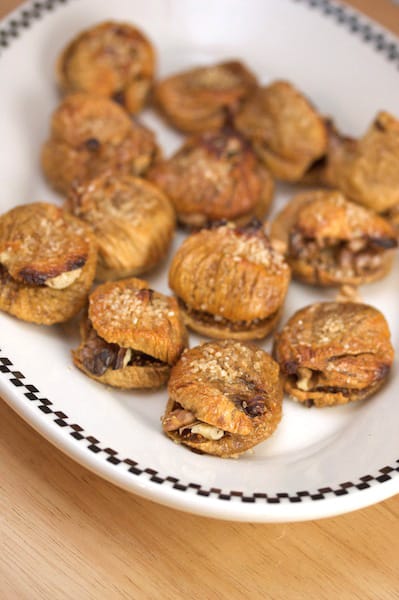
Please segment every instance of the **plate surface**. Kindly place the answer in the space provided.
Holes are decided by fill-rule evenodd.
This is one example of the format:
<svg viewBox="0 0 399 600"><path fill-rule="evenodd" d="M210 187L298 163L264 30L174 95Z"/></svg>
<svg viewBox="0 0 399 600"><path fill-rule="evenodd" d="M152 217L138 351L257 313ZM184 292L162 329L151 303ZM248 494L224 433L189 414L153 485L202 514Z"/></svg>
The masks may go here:
<svg viewBox="0 0 399 600"><path fill-rule="evenodd" d="M166 393L136 393L115 391L90 380L71 365L70 349L78 345L75 329L71 324L49 328L23 323L2 313L0 317L0 395L27 421L53 443L82 464L121 487L151 499L187 511L219 518L246 521L281 521L313 519L347 512L379 501L399 492L399 465L397 381L399 376L397 362L390 381L376 397L358 404L321 410L302 408L286 398L282 423L273 437L256 448L254 454L231 460L200 456L170 442L161 432L160 420L166 401ZM159 76L187 67L238 56L247 62L264 82L285 77L305 92L325 115L333 115L340 128L350 134L361 135L381 107L395 113L399 94L399 47L395 38L358 14L328 0L279 0L216 0L67 0L47 0L27 4L0 24L0 172L2 213L17 204L42 200L60 203L60 199L46 185L39 170L39 149L47 135L50 116L58 101L53 72L55 59L68 40L80 30L104 19L128 20L143 28L159 50ZM399 327L397 316L398 277L399 263L384 281L362 288L363 299L383 311L390 325L394 342L398 347ZM292 284L287 300L283 322L297 309L316 300L333 298L336 293ZM177 148L182 138L163 124L156 115L148 111L141 118L158 133L160 143L168 153ZM153 287L167 292L166 264L148 277ZM295 191L294 187L280 186L274 205L276 211ZM184 236L176 235L175 249ZM192 337L191 346L200 339Z"/></svg>

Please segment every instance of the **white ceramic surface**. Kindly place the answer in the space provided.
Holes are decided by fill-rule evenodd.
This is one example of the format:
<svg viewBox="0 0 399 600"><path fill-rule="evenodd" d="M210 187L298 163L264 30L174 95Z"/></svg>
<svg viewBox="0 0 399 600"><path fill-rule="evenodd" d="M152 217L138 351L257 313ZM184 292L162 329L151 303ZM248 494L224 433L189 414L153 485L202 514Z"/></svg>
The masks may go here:
<svg viewBox="0 0 399 600"><path fill-rule="evenodd" d="M399 373L396 363L390 382L377 396L362 403L322 410L304 408L285 399L283 422L271 439L258 446L254 453L233 461L198 455L170 442L160 431L160 418L166 402L166 393L137 393L116 391L91 381L71 365L70 349L77 345L77 336L71 324L46 328L24 323L0 313L0 393L23 418L67 454L105 478L130 491L183 510L224 519L248 521L283 521L313 519L342 513L380 501L399 491L398 390ZM128 20L141 26L155 44L159 55L160 77L180 68L238 56L247 62L264 82L286 77L307 94L324 114L333 115L339 127L350 134L361 135L380 107L397 113L399 92L399 50L396 39L361 16L330 1L258 0L73 0L48 0L27 4L0 24L0 183L2 212L17 204L40 200L61 202L44 182L38 165L39 147L46 137L50 114L58 102L53 72L56 55L77 31L105 19ZM399 339L397 308L399 263L383 282L363 287L363 299L381 309L389 320L396 347ZM291 284L283 321L295 310L315 300L332 298L335 293ZM176 148L182 138L163 124L156 115L148 111L142 119L156 130L167 153ZM148 277L153 287L167 291L165 266ZM295 188L280 185L273 209L281 207ZM175 248L183 237L180 233L175 240Z"/></svg>

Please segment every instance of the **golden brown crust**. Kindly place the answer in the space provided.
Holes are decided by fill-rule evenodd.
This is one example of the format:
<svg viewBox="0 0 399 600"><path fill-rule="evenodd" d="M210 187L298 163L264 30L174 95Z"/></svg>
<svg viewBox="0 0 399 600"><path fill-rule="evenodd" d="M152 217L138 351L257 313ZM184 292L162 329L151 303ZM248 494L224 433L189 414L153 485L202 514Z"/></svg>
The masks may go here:
<svg viewBox="0 0 399 600"><path fill-rule="evenodd" d="M358 140L336 136L329 146L325 178L328 184L338 188L350 199L380 213L388 210L399 202L399 171L398 167L399 155L399 121L387 112L380 112L377 116L364 136Z"/></svg>
<svg viewBox="0 0 399 600"><path fill-rule="evenodd" d="M286 256L295 277L308 283L325 286L346 284L359 285L380 279L388 273L392 265L394 250L397 246L397 234L394 228L384 219L365 208L350 202L338 191L315 190L296 195L276 217L271 228L271 237L273 241L277 240L286 250Z"/></svg>
<svg viewBox="0 0 399 600"><path fill-rule="evenodd" d="M190 323L193 329L203 328L202 318L191 311L200 311L214 317L216 323L225 319L231 322L230 330L234 331L233 324L239 322L241 331L252 331L253 337L258 337L253 325L256 319L262 327L261 322L276 314L283 304L290 278L290 270L280 254L271 248L269 241L259 224L242 228L230 224L220 227L203 230L187 238L177 252L172 261L169 274L169 285L180 300L184 302L188 310L194 317ZM227 337L227 329L221 329L220 337Z"/></svg>
<svg viewBox="0 0 399 600"><path fill-rule="evenodd" d="M97 245L89 227L58 207L43 203L34 203L29 205L18 206L0 217L0 309L24 320L47 325L64 321L77 314L84 304L94 278L97 258Z"/></svg>
<svg viewBox="0 0 399 600"><path fill-rule="evenodd" d="M0 217L0 261L7 270L13 279L21 282L39 285L45 284L47 280L81 267L87 262L91 240L86 236L87 228L77 220L54 205L43 203L34 203L26 205L17 206Z"/></svg>
<svg viewBox="0 0 399 600"><path fill-rule="evenodd" d="M276 81L268 86L258 89L245 103L235 118L235 124L239 131L251 139L254 148L259 157L266 165L272 174L278 179L289 181L299 181L312 163L325 154L327 146L327 131L324 119L320 116L305 97L289 83L285 81Z"/></svg>
<svg viewBox="0 0 399 600"><path fill-rule="evenodd" d="M280 365L286 392L299 401L310 405L323 406L342 404L371 396L383 383L387 377L393 361L394 351L390 341L390 333L386 320L378 310L370 306L358 303L325 302L312 305L298 311L291 317L281 332L275 337L274 356Z"/></svg>
<svg viewBox="0 0 399 600"><path fill-rule="evenodd" d="M127 175L107 174L73 187L64 207L75 215L88 223L92 228L97 240L99 249L99 258L97 272L97 278L101 280L117 279L140 274L152 268L166 255L174 233L175 217L173 208L167 197L157 188L147 181Z"/></svg>
<svg viewBox="0 0 399 600"><path fill-rule="evenodd" d="M73 361L75 365L89 377L101 383L115 387L126 389L139 389L158 388L166 384L170 374L170 365L139 353L133 353L129 348L129 357L126 353L127 348L121 348L115 344L109 344L97 336L86 315L81 323L80 329L81 333L81 342L78 348L72 352ZM129 358L128 364L124 367L123 358Z"/></svg>
<svg viewBox="0 0 399 600"><path fill-rule="evenodd" d="M111 98L124 105L129 112L134 114L140 111L146 101L154 77L155 61L155 52L150 42L139 29L129 24L108 21L99 24L82 32L70 42L59 57L57 65L57 74L60 87L64 93L77 92L86 92L92 94Z"/></svg>
<svg viewBox="0 0 399 600"><path fill-rule="evenodd" d="M190 137L178 152L168 160L156 164L148 173L148 178L157 184L173 202L180 222L190 227L201 227L212 221L223 219L249 221L255 212L259 219L263 217L270 204L273 193L273 181L267 170L259 164L247 141L238 133L230 129Z"/></svg>
<svg viewBox="0 0 399 600"><path fill-rule="evenodd" d="M267 353L254 345L225 340L201 345L185 352L178 363L173 367L168 387L170 397L163 420L164 431L174 441L188 446L200 452L223 457L237 456L269 437L275 430L281 418L282 404L282 392L278 365ZM195 425L207 435L216 435L220 439L209 439L200 433L195 433ZM194 425L194 432L190 430Z"/></svg>
<svg viewBox="0 0 399 600"><path fill-rule="evenodd" d="M107 342L116 344L125 348L131 348L151 356L169 365L174 364L187 344L187 333L179 309L177 300L150 289L146 281L133 278L115 282L108 282L97 287L89 298L89 318L97 334Z"/></svg>
<svg viewBox="0 0 399 600"><path fill-rule="evenodd" d="M244 99L250 95L257 87L256 77L240 61L230 61L208 66L191 69L174 75L163 80L156 85L154 90L156 102L167 119L177 128L185 132L193 133L216 130L222 127L231 114L236 111Z"/></svg>
<svg viewBox="0 0 399 600"><path fill-rule="evenodd" d="M75 93L66 97L53 114L50 137L43 146L41 160L44 173L51 185L62 194L67 195L73 183L90 179L107 172L136 175L142 175L158 156L160 151L156 144L155 137L151 131L129 118L128 114L119 106L107 98L97 97L82 93Z"/></svg>

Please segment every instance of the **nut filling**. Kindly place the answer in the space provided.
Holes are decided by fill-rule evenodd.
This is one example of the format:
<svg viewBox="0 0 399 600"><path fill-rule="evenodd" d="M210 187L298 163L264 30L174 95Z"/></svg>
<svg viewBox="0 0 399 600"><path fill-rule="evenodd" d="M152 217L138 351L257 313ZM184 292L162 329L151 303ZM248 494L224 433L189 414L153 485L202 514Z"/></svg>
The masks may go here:
<svg viewBox="0 0 399 600"><path fill-rule="evenodd" d="M95 275L97 256L97 246L90 227L54 204L34 202L16 207L0 216L0 309L20 319L38 324L47 325L64 322L77 314L84 305Z"/></svg>
<svg viewBox="0 0 399 600"><path fill-rule="evenodd" d="M320 395L327 394L332 398L336 395L345 398L348 402L355 399L361 399L372 391L372 386L367 390L356 388L336 386L327 384L327 376L320 371L313 370L305 367L298 367L296 374L287 377L290 383L291 389L291 396L294 400L298 400L292 393L292 389L296 389L302 392L307 392L311 395L316 394ZM379 372L373 387L379 387L379 383L385 379L389 372L389 366L383 364ZM308 408L318 404L312 397L308 397L303 402ZM361 354L356 357L361 359Z"/></svg>
<svg viewBox="0 0 399 600"><path fill-rule="evenodd" d="M223 429L202 421L197 418L193 412L185 409L178 403L174 403L172 411L165 416L163 420L163 427L166 432L177 432L181 439L197 443L205 442L209 440L216 441L231 434ZM233 394L226 393L226 396L233 401L237 408L241 410L248 416L253 418L263 416L267 411L267 399L263 390L257 390L256 386L253 382L241 380L248 389L248 394Z"/></svg>
<svg viewBox="0 0 399 600"><path fill-rule="evenodd" d="M337 190L321 190L316 189L296 195L275 218L271 227L271 235L273 243L285 244L287 257L295 277L310 284L325 286L341 284L360 285L378 280L385 276L392 267L394 251L398 244L397 233L389 222L370 210L349 201Z"/></svg>
<svg viewBox="0 0 399 600"><path fill-rule="evenodd" d="M260 319L256 318L252 320L233 321L219 315L214 315L205 311L196 310L188 306L184 301L179 298L178 301L183 312L188 314L196 321L206 325L219 328L223 331L227 329L234 332L248 331L262 327L275 319L279 311L276 311L264 319Z"/></svg>
<svg viewBox="0 0 399 600"><path fill-rule="evenodd" d="M387 380L394 356L394 352L390 339L389 327L384 317L377 309L365 304L347 301L347 302L325 302L313 304L298 311L290 318L283 329L276 337L273 353L281 368L286 393L295 400L309 406L332 406L365 399L375 393Z"/></svg>
<svg viewBox="0 0 399 600"><path fill-rule="evenodd" d="M199 420L196 417L192 412L184 409L177 403L175 402L173 410L163 418L163 429L168 432L177 431L179 435L182 439L198 443L204 442L208 440L212 440L217 441L228 433L222 429Z"/></svg>
<svg viewBox="0 0 399 600"><path fill-rule="evenodd" d="M346 241L325 238L321 239L305 237L298 229L294 229L290 235L289 242L289 255L294 259L304 260L316 270L321 269L345 276L360 276L378 271L381 267L387 250L395 248L397 244L396 240L389 238L373 238L361 237Z"/></svg>
<svg viewBox="0 0 399 600"><path fill-rule="evenodd" d="M118 344L107 342L98 335L91 325L90 320L87 323L87 338L84 346L80 352L80 356L82 363L86 369L94 375L101 376L109 369L115 370L124 368L129 366L144 367L150 365L154 367L158 366L162 367L166 364L151 356L133 349L120 347Z"/></svg>
<svg viewBox="0 0 399 600"><path fill-rule="evenodd" d="M236 457L268 438L275 430L281 418L283 396L279 368L271 356L253 344L224 339L218 342L209 342L185 351L172 369L168 385L169 398L162 422L162 427L167 436L176 443L184 445L196 452L225 457Z"/></svg>
<svg viewBox="0 0 399 600"><path fill-rule="evenodd" d="M325 375L323 376L322 372L313 370L305 367L299 367L295 375L289 376L293 386L304 392L311 392L315 391L322 392L326 392L330 394L341 394L348 396L357 390L355 388L334 386L330 385L326 385L326 380ZM384 373L381 378L385 377L386 373Z"/></svg>

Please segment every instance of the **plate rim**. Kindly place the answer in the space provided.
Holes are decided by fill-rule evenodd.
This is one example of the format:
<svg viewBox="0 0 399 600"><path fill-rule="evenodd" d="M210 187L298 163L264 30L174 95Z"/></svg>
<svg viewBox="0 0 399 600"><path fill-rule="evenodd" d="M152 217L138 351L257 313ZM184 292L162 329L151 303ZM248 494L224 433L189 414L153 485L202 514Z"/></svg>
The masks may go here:
<svg viewBox="0 0 399 600"><path fill-rule="evenodd" d="M149 467L143 468L135 460L128 458L118 458L118 452L106 446L77 423L70 423L70 418L50 400L42 396L36 385L26 382L26 377L0 349L0 394L7 404L49 441L81 465L122 488L162 504L188 512L221 519L256 522L283 522L308 520L334 516L369 506L399 493L399 459L395 460L396 466L387 465L378 470L378 474L359 476L357 482L349 481L339 484L334 488L326 487L311 491L303 490L292 494L277 492L272 495L265 493L255 493L248 495L242 492L231 490L227 492L217 488L204 489L199 483L183 483L173 476L162 476L155 470ZM337 26L345 26L349 34L354 34L383 56L394 66L399 67L399 38L359 11L334 0L288 0L294 3L305 5L310 9L320 10L324 16L331 18ZM72 2L72 0L28 0L0 21L0 59L9 46L36 22L54 10Z"/></svg>
<svg viewBox="0 0 399 600"><path fill-rule="evenodd" d="M220 497L217 491L182 485L173 477L158 478L153 469L141 469L137 472L136 461L130 472L128 467L123 470L112 460L113 456L100 446L101 442L90 435L83 435L84 429L76 431L73 424L68 424L65 412L50 407L54 404L42 395L36 386L23 380L27 379L0 350L0 394L9 406L46 439L78 463L98 475L124 489L151 500L179 510L224 520L255 522L279 522L302 521L330 517L360 509L390 497L399 492L399 477L392 478L389 473L382 473L380 481L370 476L370 480L364 482L364 487L348 493L347 483L341 484L338 495L311 494L304 491L297 493L298 499L294 503L286 502L288 494L283 494L283 498L269 497L262 493L256 502L239 492L226 494L226 498ZM389 467L390 472L399 472L399 466L393 468ZM62 434L56 425L70 434ZM50 419L43 419L43 414L48 415ZM31 391L34 387L38 392ZM76 443L82 441L83 445Z"/></svg>

